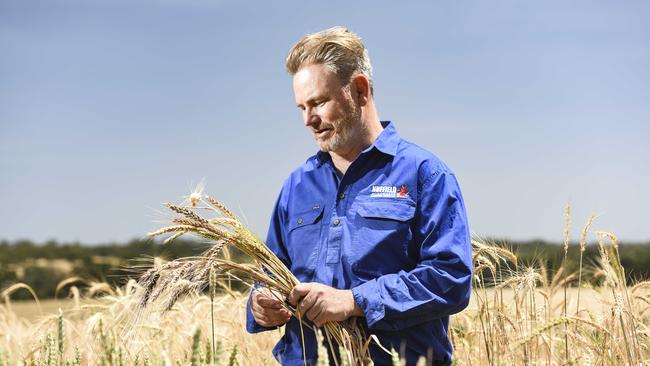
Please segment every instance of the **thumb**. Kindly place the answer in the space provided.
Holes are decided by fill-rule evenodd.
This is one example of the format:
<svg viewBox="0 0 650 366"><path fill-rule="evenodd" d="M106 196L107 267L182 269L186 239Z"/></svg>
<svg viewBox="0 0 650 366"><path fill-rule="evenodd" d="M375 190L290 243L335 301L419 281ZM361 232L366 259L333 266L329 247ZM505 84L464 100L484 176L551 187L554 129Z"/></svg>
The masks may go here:
<svg viewBox="0 0 650 366"><path fill-rule="evenodd" d="M295 306L299 300L309 293L311 289L311 284L309 283L300 283L294 287L291 291L289 295L289 300L291 304Z"/></svg>

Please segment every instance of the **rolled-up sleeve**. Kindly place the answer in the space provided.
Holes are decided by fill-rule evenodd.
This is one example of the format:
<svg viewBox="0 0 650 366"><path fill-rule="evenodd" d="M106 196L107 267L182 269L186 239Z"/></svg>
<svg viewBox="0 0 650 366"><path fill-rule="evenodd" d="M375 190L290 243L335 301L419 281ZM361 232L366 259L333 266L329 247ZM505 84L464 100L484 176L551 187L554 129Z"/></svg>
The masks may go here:
<svg viewBox="0 0 650 366"><path fill-rule="evenodd" d="M471 287L471 243L465 207L458 183L453 173L443 171L428 174L423 181L418 199L417 212L413 225L414 238L419 244L417 263L411 270L383 275L352 288L353 295L356 302L364 312L369 329L397 330L456 313L465 308L469 302Z"/></svg>

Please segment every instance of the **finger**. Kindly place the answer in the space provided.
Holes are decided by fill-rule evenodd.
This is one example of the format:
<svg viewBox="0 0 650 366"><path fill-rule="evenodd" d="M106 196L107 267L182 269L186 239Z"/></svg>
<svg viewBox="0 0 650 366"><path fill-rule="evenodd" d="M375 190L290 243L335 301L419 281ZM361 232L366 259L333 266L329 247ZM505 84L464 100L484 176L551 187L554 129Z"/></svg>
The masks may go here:
<svg viewBox="0 0 650 366"><path fill-rule="evenodd" d="M324 320L323 314L326 313L323 311L314 319L312 321L316 326L320 328L321 327L327 322L325 321Z"/></svg>
<svg viewBox="0 0 650 366"><path fill-rule="evenodd" d="M279 300L270 298L262 297L261 297L257 300L257 304L262 307L270 309L280 309L282 308L282 304Z"/></svg>
<svg viewBox="0 0 650 366"><path fill-rule="evenodd" d="M255 309L251 308L251 312L256 322L261 325L266 326L267 320L266 316L262 312L258 311Z"/></svg>
<svg viewBox="0 0 650 366"><path fill-rule="evenodd" d="M292 305L297 305L298 301L303 297L307 295L310 291L311 287L309 283L302 283L297 285L291 290L291 291L289 295L289 300Z"/></svg>
<svg viewBox="0 0 650 366"><path fill-rule="evenodd" d="M285 297L282 293L277 290L270 288L266 288L266 290L263 294L268 298L276 300L280 302L284 302L285 301Z"/></svg>
<svg viewBox="0 0 650 366"><path fill-rule="evenodd" d="M251 303L251 312L255 319L256 320L258 320L264 317L265 315L263 308L258 307L254 306Z"/></svg>
<svg viewBox="0 0 650 366"><path fill-rule="evenodd" d="M275 312L253 313L254 316L257 323L261 325L266 327L270 327L283 324L287 322L290 318L290 314L285 311L283 312Z"/></svg>
<svg viewBox="0 0 650 366"><path fill-rule="evenodd" d="M276 309L265 307L261 298L259 301L251 301L251 306L250 304L251 311L254 315L255 313L260 314L266 314L269 310L273 310L277 311L280 309ZM262 303L259 302L262 301Z"/></svg>
<svg viewBox="0 0 650 366"><path fill-rule="evenodd" d="M251 309L261 313L277 313L281 312L284 313L289 311L283 304L278 302L276 303L267 299L261 299L256 303L251 303Z"/></svg>
<svg viewBox="0 0 650 366"><path fill-rule="evenodd" d="M306 314L316 302L316 298L315 298L313 293L310 292L301 299L299 301L297 306L297 310L298 310L301 316L305 316Z"/></svg>
<svg viewBox="0 0 650 366"><path fill-rule="evenodd" d="M251 302L250 300L251 305L256 304L260 300L258 299L263 298L263 295L257 290L253 290L251 297Z"/></svg>
<svg viewBox="0 0 650 366"><path fill-rule="evenodd" d="M273 323L269 318L263 316L258 319L256 319L256 322L260 325L266 327L271 327L277 325Z"/></svg>
<svg viewBox="0 0 650 366"><path fill-rule="evenodd" d="M265 306L263 299L260 299L260 303L253 303L252 301L250 306L252 314L262 314L267 316L270 314L285 314L289 312L281 306L277 307L273 306L269 307Z"/></svg>
<svg viewBox="0 0 650 366"><path fill-rule="evenodd" d="M280 323L283 324L289 321L291 317L291 313L285 310L285 311L279 314Z"/></svg>
<svg viewBox="0 0 650 366"><path fill-rule="evenodd" d="M274 293L270 290L266 288L261 288L254 291L252 298L254 302L259 303L266 307L278 307L272 304L277 304L278 306L282 306L283 302L281 294L279 297Z"/></svg>
<svg viewBox="0 0 650 366"><path fill-rule="evenodd" d="M283 324L287 322L291 317L291 315L288 311L284 310L279 310L281 311L275 312L272 317L275 321L276 319L276 325L279 324Z"/></svg>
<svg viewBox="0 0 650 366"><path fill-rule="evenodd" d="M317 301L309 310L306 314L307 318L313 321L317 319L319 315L323 313L324 307L322 302L321 301Z"/></svg>
<svg viewBox="0 0 650 366"><path fill-rule="evenodd" d="M322 309L312 320L318 327L322 327L325 323L331 320L330 317L331 314L326 310L324 306L323 305Z"/></svg>
<svg viewBox="0 0 650 366"><path fill-rule="evenodd" d="M280 319L282 319L290 317L292 315L285 309L280 309L276 310L273 310L268 313L275 318Z"/></svg>
<svg viewBox="0 0 650 366"><path fill-rule="evenodd" d="M274 297L271 291L271 290L266 287L259 287L254 290L254 295L258 297L259 298L272 298Z"/></svg>
<svg viewBox="0 0 650 366"><path fill-rule="evenodd" d="M271 297L278 299L283 299L286 297L280 291L271 288L269 291Z"/></svg>

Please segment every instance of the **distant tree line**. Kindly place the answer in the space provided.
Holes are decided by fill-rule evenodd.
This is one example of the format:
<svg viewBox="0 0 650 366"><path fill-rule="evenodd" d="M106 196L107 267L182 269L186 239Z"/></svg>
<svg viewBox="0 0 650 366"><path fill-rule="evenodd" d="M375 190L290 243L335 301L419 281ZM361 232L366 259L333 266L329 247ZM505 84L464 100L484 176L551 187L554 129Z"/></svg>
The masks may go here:
<svg viewBox="0 0 650 366"><path fill-rule="evenodd" d="M511 243L511 245L523 265L544 265L552 276L560 267L564 258L564 246L556 243L550 243L540 240ZM627 283L629 284L644 280L650 279L650 242L642 243L619 243L619 252L621 260L621 264L625 270ZM600 250L597 242L587 245L583 254L583 274L585 270L588 277L594 271L598 272L598 263L600 259ZM566 272L571 273L578 271L579 264L580 250L578 243L570 243L567 255ZM612 247L610 243L606 243L605 249Z"/></svg>
<svg viewBox="0 0 650 366"><path fill-rule="evenodd" d="M40 298L49 298L54 296L57 284L62 280L76 276L88 281L105 282L113 286L122 286L131 278L137 277L146 267L152 265L154 256L167 260L198 255L208 248L209 244L190 240L178 240L170 244L164 244L151 240L133 240L124 244L115 243L100 245L85 245L81 243L58 243L54 241L43 243L35 243L25 240L12 242L0 240L0 291L18 282L25 283L32 287ZM564 256L563 245L538 240L522 242L490 240L511 250L517 255L519 266L545 267L550 277L561 267ZM628 278L628 283L650 279L650 243L621 243L620 248L621 262ZM584 278L589 278L597 267L599 256L598 245L592 244L585 249L583 260ZM569 248L567 266L566 270L570 273L578 270L579 256L579 247L573 243ZM12 299L26 299L31 297L26 291L19 291L11 295ZM68 292L64 292L58 296L66 296Z"/></svg>
<svg viewBox="0 0 650 366"><path fill-rule="evenodd" d="M0 290L19 282L25 283L32 287L40 299L54 297L56 288L60 281L76 276L89 281L108 283L112 286L122 286L131 278L135 278L148 266L152 265L154 256L167 260L198 255L208 248L209 244L188 240L180 240L164 245L154 240L133 240L124 244L115 243L96 245L85 245L81 243L58 243L54 241L39 244L26 240L21 240L16 242L0 241ZM12 295L12 299L26 299L31 297L27 291L20 291Z"/></svg>

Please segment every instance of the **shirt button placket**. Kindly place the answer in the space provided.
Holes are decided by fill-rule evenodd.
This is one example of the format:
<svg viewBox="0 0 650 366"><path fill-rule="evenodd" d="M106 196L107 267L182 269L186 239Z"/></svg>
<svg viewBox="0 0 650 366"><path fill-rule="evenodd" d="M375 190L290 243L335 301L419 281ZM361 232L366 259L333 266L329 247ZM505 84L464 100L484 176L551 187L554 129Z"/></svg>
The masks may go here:
<svg viewBox="0 0 650 366"><path fill-rule="evenodd" d="M340 252L343 230L340 218L335 218L332 222L329 232L328 243L327 241L326 263L329 264L338 263L340 259Z"/></svg>

